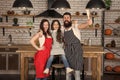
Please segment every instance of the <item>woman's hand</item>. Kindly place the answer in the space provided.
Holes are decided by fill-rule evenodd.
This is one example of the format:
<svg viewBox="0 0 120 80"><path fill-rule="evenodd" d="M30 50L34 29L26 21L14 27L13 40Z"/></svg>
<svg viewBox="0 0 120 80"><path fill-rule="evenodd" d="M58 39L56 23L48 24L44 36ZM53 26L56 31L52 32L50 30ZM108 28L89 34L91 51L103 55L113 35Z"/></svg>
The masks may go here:
<svg viewBox="0 0 120 80"><path fill-rule="evenodd" d="M43 46L39 48L37 49L39 50L44 50L46 48Z"/></svg>

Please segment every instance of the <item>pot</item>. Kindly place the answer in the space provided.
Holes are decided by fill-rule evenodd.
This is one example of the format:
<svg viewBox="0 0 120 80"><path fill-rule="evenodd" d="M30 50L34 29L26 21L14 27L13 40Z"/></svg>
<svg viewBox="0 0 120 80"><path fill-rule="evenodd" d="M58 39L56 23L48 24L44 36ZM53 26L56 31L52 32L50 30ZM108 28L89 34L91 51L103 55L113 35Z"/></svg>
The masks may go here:
<svg viewBox="0 0 120 80"><path fill-rule="evenodd" d="M113 35L118 36L120 36L120 27L116 27L118 28L114 28L113 31Z"/></svg>
<svg viewBox="0 0 120 80"><path fill-rule="evenodd" d="M29 10L25 10L24 9L23 14L28 15L29 15L31 11Z"/></svg>

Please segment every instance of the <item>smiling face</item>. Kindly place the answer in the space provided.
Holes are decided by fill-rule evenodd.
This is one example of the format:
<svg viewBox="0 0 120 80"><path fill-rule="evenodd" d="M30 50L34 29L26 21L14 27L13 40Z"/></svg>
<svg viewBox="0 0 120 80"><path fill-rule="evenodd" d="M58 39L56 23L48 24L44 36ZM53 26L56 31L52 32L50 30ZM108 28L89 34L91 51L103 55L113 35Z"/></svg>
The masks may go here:
<svg viewBox="0 0 120 80"><path fill-rule="evenodd" d="M53 28L54 30L58 30L60 26L59 25L57 21L53 23Z"/></svg>
<svg viewBox="0 0 120 80"><path fill-rule="evenodd" d="M70 23L71 19L70 15L64 15L63 18L64 23L65 21L69 21Z"/></svg>
<svg viewBox="0 0 120 80"><path fill-rule="evenodd" d="M40 29L44 32L42 33L46 33L49 29L50 25L48 20L47 19L43 19L40 24Z"/></svg>
<svg viewBox="0 0 120 80"><path fill-rule="evenodd" d="M64 27L67 28L71 27L72 25L71 19L70 15L64 15L63 19L64 23Z"/></svg>
<svg viewBox="0 0 120 80"><path fill-rule="evenodd" d="M47 33L47 31L49 27L49 26L48 22L44 22L43 25L45 33L46 31Z"/></svg>
<svg viewBox="0 0 120 80"><path fill-rule="evenodd" d="M53 20L51 26L51 30L57 30L57 31L61 29L61 25L59 21L60 20Z"/></svg>

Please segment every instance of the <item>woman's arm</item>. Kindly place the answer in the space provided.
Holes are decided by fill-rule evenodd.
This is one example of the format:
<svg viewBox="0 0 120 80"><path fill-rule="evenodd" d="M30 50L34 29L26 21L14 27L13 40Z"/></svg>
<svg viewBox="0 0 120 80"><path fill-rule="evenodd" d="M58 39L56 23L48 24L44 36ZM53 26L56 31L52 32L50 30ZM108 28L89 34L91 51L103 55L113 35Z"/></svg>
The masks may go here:
<svg viewBox="0 0 120 80"><path fill-rule="evenodd" d="M37 42L40 36L41 38L42 34L43 33L39 32L37 33L31 38L30 42L32 45L36 50L40 50L44 48L41 47L41 48L36 44L36 40Z"/></svg>

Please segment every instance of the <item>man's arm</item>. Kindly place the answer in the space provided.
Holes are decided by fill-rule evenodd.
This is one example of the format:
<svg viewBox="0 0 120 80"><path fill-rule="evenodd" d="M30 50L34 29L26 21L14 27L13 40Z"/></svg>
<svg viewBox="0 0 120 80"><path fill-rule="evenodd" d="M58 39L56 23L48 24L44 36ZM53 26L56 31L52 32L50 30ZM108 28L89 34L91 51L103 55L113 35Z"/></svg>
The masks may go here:
<svg viewBox="0 0 120 80"><path fill-rule="evenodd" d="M78 29L82 29L87 27L92 24L92 20L90 19L85 23L81 23L83 24L78 25Z"/></svg>

